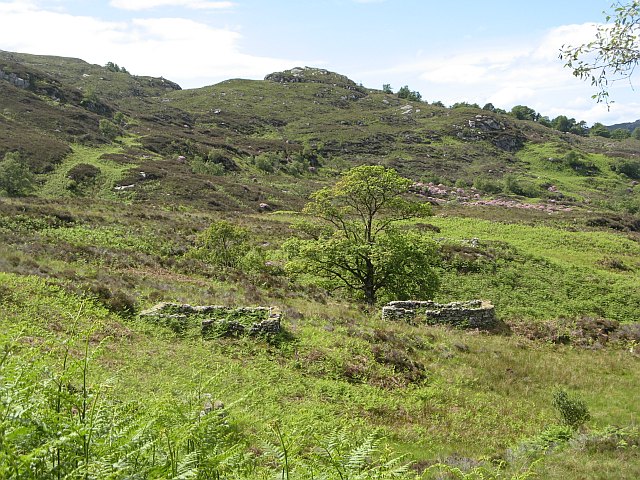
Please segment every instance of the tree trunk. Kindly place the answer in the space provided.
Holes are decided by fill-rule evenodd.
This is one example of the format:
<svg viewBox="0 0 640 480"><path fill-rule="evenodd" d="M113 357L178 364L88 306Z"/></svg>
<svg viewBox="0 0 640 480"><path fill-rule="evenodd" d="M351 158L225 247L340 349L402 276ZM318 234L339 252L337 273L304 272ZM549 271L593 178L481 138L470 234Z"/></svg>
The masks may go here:
<svg viewBox="0 0 640 480"><path fill-rule="evenodd" d="M365 276L363 284L363 290L366 302L370 305L374 305L376 302L375 274L375 268L373 264L370 259L366 259L365 263L366 269Z"/></svg>

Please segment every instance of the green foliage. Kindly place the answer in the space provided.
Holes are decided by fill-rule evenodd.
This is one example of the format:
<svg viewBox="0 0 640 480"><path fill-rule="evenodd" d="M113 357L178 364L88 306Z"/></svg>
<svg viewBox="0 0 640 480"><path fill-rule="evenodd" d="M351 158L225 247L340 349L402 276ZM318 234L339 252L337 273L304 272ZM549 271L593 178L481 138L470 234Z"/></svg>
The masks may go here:
<svg viewBox="0 0 640 480"><path fill-rule="evenodd" d="M640 161L628 159L629 160L620 160L617 164L612 165L612 169L616 172L625 175L630 178L636 180L640 179Z"/></svg>
<svg viewBox="0 0 640 480"><path fill-rule="evenodd" d="M126 117L123 112L117 111L114 115L113 119L116 125L117 125L121 127L125 126L126 122Z"/></svg>
<svg viewBox="0 0 640 480"><path fill-rule="evenodd" d="M525 120L536 121L540 119L540 114L533 109L527 106L521 105L516 105L511 109L510 113L516 118L520 120Z"/></svg>
<svg viewBox="0 0 640 480"><path fill-rule="evenodd" d="M94 185L101 172L99 168L91 164L79 163L70 168L67 174L67 176L70 181L66 189L78 194L83 194L86 190Z"/></svg>
<svg viewBox="0 0 640 480"><path fill-rule="evenodd" d="M279 167L281 163L281 157L279 154L271 152L267 152L259 155L254 158L253 162L258 169L264 172L269 173L274 173Z"/></svg>
<svg viewBox="0 0 640 480"><path fill-rule="evenodd" d="M598 136L606 138L608 138L611 136L611 132L602 123L596 122L595 122L589 131L589 134L593 136Z"/></svg>
<svg viewBox="0 0 640 480"><path fill-rule="evenodd" d="M493 194L502 192L503 188L501 183L489 177L485 176L479 176L474 179L473 185L476 189L486 193Z"/></svg>
<svg viewBox="0 0 640 480"><path fill-rule="evenodd" d="M576 122L575 118L569 118L564 115L560 115L549 122L548 126L555 129L565 133L569 132L574 134L583 136L588 134L590 130L587 126L585 121ZM540 123L544 123L540 117L538 120Z"/></svg>
<svg viewBox="0 0 640 480"><path fill-rule="evenodd" d="M429 298L437 287L437 279L432 269L435 262L435 249L430 241L413 233L402 233L391 227L400 220L426 216L430 213L428 205L409 202L402 198L411 184L410 180L401 177L393 170L378 166L362 166L351 169L332 187L323 188L312 195L312 201L305 206L304 212L322 220L332 227L332 233L313 240L296 239L287 243L286 247L292 260L287 266L289 271L309 273L322 278L333 288L345 288L360 295L368 304L375 304L380 290L386 297L420 295Z"/></svg>
<svg viewBox="0 0 640 480"><path fill-rule="evenodd" d="M457 102L452 105L451 106L452 109L463 108L480 108L478 104L476 103L471 103L464 101L460 102Z"/></svg>
<svg viewBox="0 0 640 480"><path fill-rule="evenodd" d="M110 141L113 141L121 133L120 129L116 124L109 120L104 118L99 120L99 130L101 134Z"/></svg>
<svg viewBox="0 0 640 480"><path fill-rule="evenodd" d="M411 91L407 85L405 85L398 90L397 95L398 97L402 99L406 99L412 101L421 101L422 97L422 95L417 91Z"/></svg>
<svg viewBox="0 0 640 480"><path fill-rule="evenodd" d="M227 221L222 220L211 223L210 226L200 233L197 238L195 247L190 253L190 255L204 260L214 265L229 268L236 268L240 265L243 258L250 250L249 239L249 230L235 225Z"/></svg>
<svg viewBox="0 0 640 480"><path fill-rule="evenodd" d="M579 428L592 418L585 402L578 398L573 398L569 396L567 392L561 389L557 389L553 394L553 399L552 403L559 415L561 422L565 425L575 430L579 429Z"/></svg>
<svg viewBox="0 0 640 480"><path fill-rule="evenodd" d="M518 453L524 453L528 455L536 455L550 453L551 450L557 449L566 446L576 433L572 426L566 425L552 425L546 428L540 433L533 437L527 439L519 444Z"/></svg>
<svg viewBox="0 0 640 480"><path fill-rule="evenodd" d="M616 139L620 139L618 140L629 138L631 137L631 132L628 130L624 128L617 128L611 132L611 138Z"/></svg>
<svg viewBox="0 0 640 480"><path fill-rule="evenodd" d="M503 179L504 185L504 189L505 193L512 193L516 195L519 195L532 198L538 197L540 194L540 188L531 182L521 179L514 175L506 175Z"/></svg>
<svg viewBox="0 0 640 480"><path fill-rule="evenodd" d="M383 88L382 89L383 93L390 94L394 93L393 92L393 91L390 84L383 84Z"/></svg>
<svg viewBox="0 0 640 480"><path fill-rule="evenodd" d="M122 73L129 74L129 73L125 67L121 67L117 64L113 62L110 61L105 64L105 67L108 71L116 73Z"/></svg>
<svg viewBox="0 0 640 480"><path fill-rule="evenodd" d="M587 176L591 176L596 174L599 172L599 168L594 163L583 156L579 153L571 149L561 160L564 165L574 171L578 174Z"/></svg>
<svg viewBox="0 0 640 480"><path fill-rule="evenodd" d="M0 190L10 197L26 196L33 191L35 186L35 178L25 163L21 159L19 153L15 152L10 152L5 154L4 158L0 163Z"/></svg>
<svg viewBox="0 0 640 480"><path fill-rule="evenodd" d="M640 58L640 45L637 34L637 26L640 21L640 0L626 0L612 4L613 13L606 16L607 24L598 26L595 38L591 41L578 46L571 46L563 45L560 56L566 67L572 70L574 76L589 81L597 91L592 97L599 102L609 103L609 84L618 80L631 78Z"/></svg>
<svg viewBox="0 0 640 480"><path fill-rule="evenodd" d="M460 468L442 463L438 463L429 467L426 476L421 477L428 479L438 479L473 480L523 480L538 477L536 470L537 462L533 462L532 464L523 466L519 472L513 474L505 472L499 466L483 465L474 467L468 470L464 470Z"/></svg>
<svg viewBox="0 0 640 480"><path fill-rule="evenodd" d="M226 172L223 164L208 160L199 155L195 155L192 159L190 165L193 173L209 175L216 176L222 175Z"/></svg>

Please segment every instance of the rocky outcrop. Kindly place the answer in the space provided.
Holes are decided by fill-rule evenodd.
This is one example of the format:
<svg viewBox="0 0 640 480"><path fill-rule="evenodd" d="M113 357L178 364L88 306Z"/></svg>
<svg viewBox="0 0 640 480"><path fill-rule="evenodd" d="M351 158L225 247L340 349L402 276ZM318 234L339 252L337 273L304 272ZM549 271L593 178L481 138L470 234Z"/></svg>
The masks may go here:
<svg viewBox="0 0 640 480"><path fill-rule="evenodd" d="M490 302L481 300L472 300L464 302L454 302L446 304L441 304L431 301L393 301L382 308L382 320L393 321L403 321L413 324L446 325L458 328L489 330L494 329L498 324L494 307Z"/></svg>
<svg viewBox="0 0 640 480"><path fill-rule="evenodd" d="M347 77L324 69L308 67L301 68L297 67L292 69L281 72L275 72L270 74L265 77L265 81L270 81L278 83L320 83L334 86L357 92L363 96L367 95L367 89L358 85L353 81Z"/></svg>
<svg viewBox="0 0 640 480"><path fill-rule="evenodd" d="M140 313L140 317L156 324L167 327L179 334L184 334L191 330L199 330L201 335L206 338L247 335L254 336L269 334L278 334L281 330L281 313L274 307L242 307L236 308L217 305L195 306L187 304L161 303Z"/></svg>
<svg viewBox="0 0 640 480"><path fill-rule="evenodd" d="M516 129L489 115L481 115L479 114L468 120L466 125L453 125L456 130L456 135L459 139L467 141L476 141L487 140L500 149L510 152L514 152L522 148L526 139L524 135Z"/></svg>
<svg viewBox="0 0 640 480"><path fill-rule="evenodd" d="M30 87L30 83L29 79L25 79L12 72L6 72L0 68L0 79L7 81L13 85L18 88L27 89Z"/></svg>

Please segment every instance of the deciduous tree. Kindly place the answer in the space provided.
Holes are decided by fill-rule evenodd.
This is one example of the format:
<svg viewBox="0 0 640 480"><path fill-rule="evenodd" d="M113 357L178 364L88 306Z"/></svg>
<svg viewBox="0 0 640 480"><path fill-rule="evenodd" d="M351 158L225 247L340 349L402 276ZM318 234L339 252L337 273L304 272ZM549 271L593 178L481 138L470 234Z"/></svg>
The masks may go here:
<svg viewBox="0 0 640 480"><path fill-rule="evenodd" d="M333 289L342 288L349 290L370 304L375 304L381 295L387 298L407 298L412 295L430 298L438 287L438 277L434 269L438 256L435 242L416 232L399 230L396 226L399 221L429 215L431 210L427 204L410 201L404 198L412 182L402 177L394 170L379 166L359 166L350 170L332 187L324 188L312 195L312 201L305 206L303 212L322 221L327 228L310 229L314 238L290 240L285 246L291 259L286 268L291 272L306 273L321 279L325 286Z"/></svg>
<svg viewBox="0 0 640 480"><path fill-rule="evenodd" d="M0 191L4 191L5 194L10 197L23 196L31 193L34 187L34 176L25 163L21 159L19 153L15 152L10 152L5 154L4 158L0 163Z"/></svg>

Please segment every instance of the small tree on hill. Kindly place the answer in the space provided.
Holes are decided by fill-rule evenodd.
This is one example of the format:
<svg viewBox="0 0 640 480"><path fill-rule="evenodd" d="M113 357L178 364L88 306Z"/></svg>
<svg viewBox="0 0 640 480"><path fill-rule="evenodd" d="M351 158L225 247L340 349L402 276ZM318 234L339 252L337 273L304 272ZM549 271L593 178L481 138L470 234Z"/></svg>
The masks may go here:
<svg viewBox="0 0 640 480"><path fill-rule="evenodd" d="M533 109L527 106L521 105L517 105L512 108L511 113L513 116L520 120L527 120L536 121L540 118L540 114Z"/></svg>
<svg viewBox="0 0 640 480"><path fill-rule="evenodd" d="M116 124L111 121L107 119L100 119L99 124L99 130L102 135L110 141L113 141L121 132L120 128Z"/></svg>
<svg viewBox="0 0 640 480"><path fill-rule="evenodd" d="M362 298L369 304L374 304L381 297L405 299L413 295L429 299L437 289L439 282L434 269L438 256L436 247L433 241L415 232L402 231L394 227L398 221L430 215L429 205L409 201L403 198L412 182L398 175L395 170L379 166L359 166L350 170L332 187L324 188L312 195L312 201L305 206L303 212L322 221L327 228L323 229L306 228L314 238L305 240L295 238L284 245L291 259L286 268L291 272L306 273L320 278L327 287L333 289L343 288Z"/></svg>
<svg viewBox="0 0 640 480"><path fill-rule="evenodd" d="M214 222L206 229L199 234L196 241L196 246L191 255L206 261L214 265L222 267L234 268L238 267L241 261L250 249L249 238L249 231L244 228L235 225L227 221L222 220Z"/></svg>
<svg viewBox="0 0 640 480"><path fill-rule="evenodd" d="M7 196L14 197L27 195L32 192L34 185L34 176L25 163L20 158L19 152L7 152L0 164L0 191L4 191Z"/></svg>
<svg viewBox="0 0 640 480"><path fill-rule="evenodd" d="M397 96L400 98L412 101L421 101L422 97L422 96L419 91L411 91L407 85L401 87L397 93Z"/></svg>
<svg viewBox="0 0 640 480"><path fill-rule="evenodd" d="M597 122L593 124L593 125L589 130L589 134L593 136L599 136L603 137L608 138L611 136L611 132L601 123Z"/></svg>

